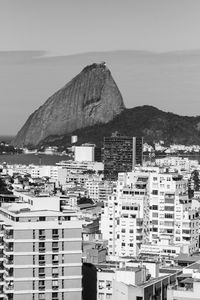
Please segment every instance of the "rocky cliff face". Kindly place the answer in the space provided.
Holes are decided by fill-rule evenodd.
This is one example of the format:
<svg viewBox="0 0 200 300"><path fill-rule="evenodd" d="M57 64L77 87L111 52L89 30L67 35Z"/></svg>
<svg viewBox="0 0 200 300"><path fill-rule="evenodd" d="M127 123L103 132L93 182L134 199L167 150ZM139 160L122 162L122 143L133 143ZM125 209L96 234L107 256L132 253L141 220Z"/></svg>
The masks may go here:
<svg viewBox="0 0 200 300"><path fill-rule="evenodd" d="M110 121L125 109L122 97L116 84L112 77L111 73L103 62L102 64L94 64L87 67L67 84L53 95L38 109L30 116L13 141L13 145L17 146L32 145L37 145L42 140L51 135L61 135L69 133L75 130L101 123L106 123Z"/></svg>

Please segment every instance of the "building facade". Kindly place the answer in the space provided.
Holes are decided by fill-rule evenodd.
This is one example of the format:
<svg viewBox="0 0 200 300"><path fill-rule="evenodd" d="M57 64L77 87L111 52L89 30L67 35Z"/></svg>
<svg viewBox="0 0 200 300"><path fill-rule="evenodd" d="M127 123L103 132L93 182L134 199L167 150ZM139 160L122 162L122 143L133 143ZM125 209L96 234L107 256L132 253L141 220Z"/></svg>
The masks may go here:
<svg viewBox="0 0 200 300"><path fill-rule="evenodd" d="M1 299L18 300L64 300L68 299L72 300L81 300L81 291L82 293L81 282L82 278L81 271L82 264L81 263L81 225L79 221L72 221L70 215L54 211L32 211L28 210L14 211L10 211L2 208L0 209L1 231L1 261L0 272L3 280L0 287L1 295Z"/></svg>
<svg viewBox="0 0 200 300"><path fill-rule="evenodd" d="M117 180L118 174L120 172L130 172L136 164L142 165L143 142L143 138L130 137L126 136L121 136L117 133L113 133L111 137L104 137L104 148L103 152L104 168L105 179Z"/></svg>

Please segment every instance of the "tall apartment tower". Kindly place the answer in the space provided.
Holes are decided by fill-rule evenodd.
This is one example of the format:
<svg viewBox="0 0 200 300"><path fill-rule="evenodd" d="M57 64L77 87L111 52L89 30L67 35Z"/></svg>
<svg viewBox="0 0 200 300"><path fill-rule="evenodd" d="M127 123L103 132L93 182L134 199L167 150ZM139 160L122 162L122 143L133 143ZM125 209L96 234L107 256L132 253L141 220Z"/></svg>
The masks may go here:
<svg viewBox="0 0 200 300"><path fill-rule="evenodd" d="M104 239L108 240L108 254L111 259L130 256L134 257L138 255L141 245L146 243L149 241L150 227L150 220L149 218L150 214L149 197L147 194L148 177L147 179L146 175L136 176L133 184L128 184L128 178L130 173L120 173L117 183L116 191L114 191L112 195L109 195L103 209L100 228Z"/></svg>
<svg viewBox="0 0 200 300"><path fill-rule="evenodd" d="M72 216L56 211L10 211L1 207L0 212L0 240L1 244L0 249L0 274L1 278L0 289L0 299L15 300L81 300L81 292L82 294L81 281L82 277L81 272L81 225L79 220L72 220Z"/></svg>
<svg viewBox="0 0 200 300"><path fill-rule="evenodd" d="M143 155L143 138L124 136L122 136L117 133L113 133L111 137L104 137L104 148L103 152L104 168L105 178L112 180L117 180L119 172L130 172L138 164L142 165Z"/></svg>

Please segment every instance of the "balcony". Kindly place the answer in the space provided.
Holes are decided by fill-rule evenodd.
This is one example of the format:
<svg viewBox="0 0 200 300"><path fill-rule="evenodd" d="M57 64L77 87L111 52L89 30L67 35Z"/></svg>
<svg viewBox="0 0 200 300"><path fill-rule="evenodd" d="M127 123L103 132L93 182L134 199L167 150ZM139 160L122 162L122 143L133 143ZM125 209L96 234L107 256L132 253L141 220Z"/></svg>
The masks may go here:
<svg viewBox="0 0 200 300"><path fill-rule="evenodd" d="M39 235L39 240L45 240L46 236L44 235Z"/></svg>
<svg viewBox="0 0 200 300"><path fill-rule="evenodd" d="M14 264L14 260L12 259L7 259L6 264L7 265L13 265Z"/></svg>
<svg viewBox="0 0 200 300"><path fill-rule="evenodd" d="M45 278L45 273L39 273L39 278Z"/></svg>
<svg viewBox="0 0 200 300"><path fill-rule="evenodd" d="M40 287L39 285L39 291L44 291L45 289L45 285L41 285Z"/></svg>
<svg viewBox="0 0 200 300"><path fill-rule="evenodd" d="M14 251L14 247L10 247L12 246L8 247L5 247L5 252L13 252Z"/></svg>
<svg viewBox="0 0 200 300"><path fill-rule="evenodd" d="M53 240L58 240L59 238L59 234L53 234L52 237Z"/></svg>
<svg viewBox="0 0 200 300"><path fill-rule="evenodd" d="M45 265L45 260L40 260L39 263L40 267L41 266Z"/></svg>
<svg viewBox="0 0 200 300"><path fill-rule="evenodd" d="M59 247L52 247L52 252L59 252Z"/></svg>
<svg viewBox="0 0 200 300"><path fill-rule="evenodd" d="M14 288L14 282L12 281L11 281L7 282L8 283L4 286L5 288L6 292L9 291L13 290Z"/></svg>
<svg viewBox="0 0 200 300"><path fill-rule="evenodd" d="M4 238L8 240L9 238L9 240L14 239L13 234L12 235L10 234L11 235L6 234L5 233Z"/></svg>
<svg viewBox="0 0 200 300"><path fill-rule="evenodd" d="M52 263L54 265L58 265L59 263L59 261L57 260L53 260Z"/></svg>
<svg viewBox="0 0 200 300"><path fill-rule="evenodd" d="M39 249L39 253L45 253L46 250L45 247L40 247Z"/></svg>

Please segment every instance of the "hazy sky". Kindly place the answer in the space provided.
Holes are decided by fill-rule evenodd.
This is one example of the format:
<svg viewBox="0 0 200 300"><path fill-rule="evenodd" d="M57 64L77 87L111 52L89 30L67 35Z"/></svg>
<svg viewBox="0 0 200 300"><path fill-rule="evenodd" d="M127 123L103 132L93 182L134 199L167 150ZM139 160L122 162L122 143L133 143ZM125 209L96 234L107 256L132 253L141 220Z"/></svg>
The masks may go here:
<svg viewBox="0 0 200 300"><path fill-rule="evenodd" d="M0 50L47 50L60 53L69 54L92 51L131 49L161 51L193 49L200 48L200 19L199 15L200 9L200 0L13 0L0 0Z"/></svg>
<svg viewBox="0 0 200 300"><path fill-rule="evenodd" d="M200 115L199 97L200 93L200 51L181 54L167 54L168 51L200 49L200 0L0 0L0 134L16 134L27 118L33 111L43 104L46 99L78 73L86 64L106 60L111 71L122 93L126 107L133 107L137 105L150 104L165 110L185 115ZM9 53L1 51L13 51L15 50L41 50L48 51L54 55L64 55L64 57L35 59L35 55L40 56L43 52L31 53ZM142 50L156 52L166 52L162 55L150 53L124 52L108 52L115 50ZM66 56L77 53L87 53L80 56Z"/></svg>

